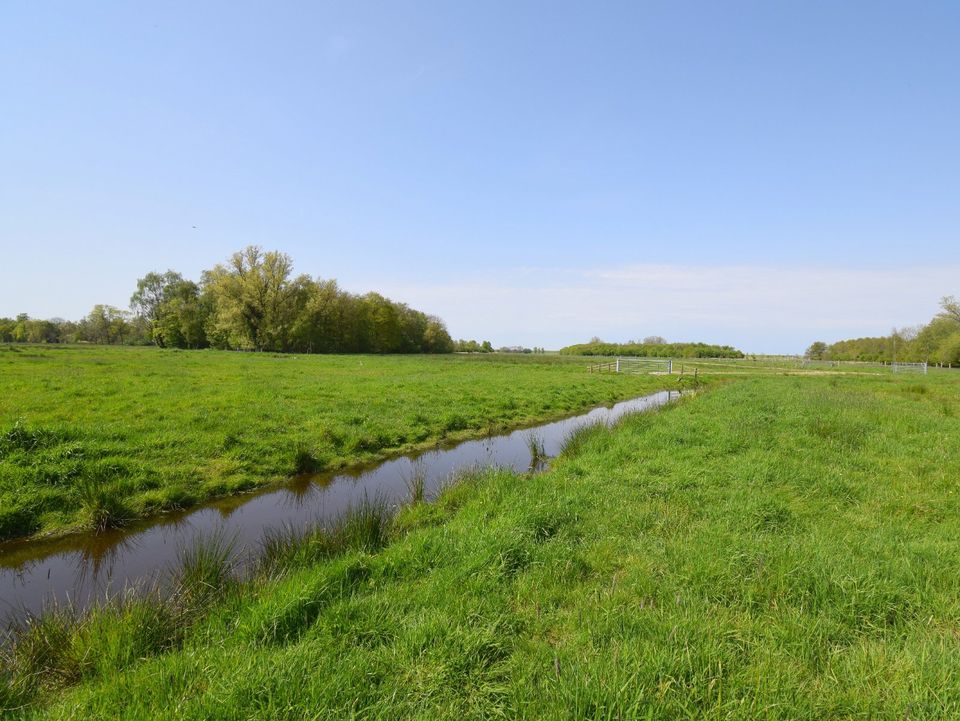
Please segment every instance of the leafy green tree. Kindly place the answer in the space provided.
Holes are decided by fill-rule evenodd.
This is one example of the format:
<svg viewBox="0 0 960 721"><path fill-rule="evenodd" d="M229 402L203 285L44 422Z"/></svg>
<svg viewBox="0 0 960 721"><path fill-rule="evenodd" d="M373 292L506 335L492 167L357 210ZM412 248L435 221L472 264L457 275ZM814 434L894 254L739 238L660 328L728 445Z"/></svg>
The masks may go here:
<svg viewBox="0 0 960 721"><path fill-rule="evenodd" d="M564 355L609 356L616 355L638 357L683 358L743 358L744 354L739 350L727 345L722 346L702 343L632 344L607 343L599 341L568 346L559 350Z"/></svg>
<svg viewBox="0 0 960 721"><path fill-rule="evenodd" d="M12 330L12 340L15 342L27 342L29 317L26 313L17 314Z"/></svg>
<svg viewBox="0 0 960 721"><path fill-rule="evenodd" d="M130 307L136 313L152 322L157 320L160 307L164 300L167 289L172 286L183 281L182 275L169 269L166 273L149 272L137 281L137 287L130 300Z"/></svg>
<svg viewBox="0 0 960 721"><path fill-rule="evenodd" d="M946 296L941 299L941 305L942 311L940 315L948 319L951 319L960 325L960 301L957 301L954 296Z"/></svg>
<svg viewBox="0 0 960 721"><path fill-rule="evenodd" d="M263 252L258 246L249 246L243 251L234 253L227 265L217 265L213 270L205 272L203 283L213 305L211 334L232 348L283 351L288 349L297 316L308 296L307 288L309 280L305 275L291 281L292 261L288 255L274 251Z"/></svg>
<svg viewBox="0 0 960 721"><path fill-rule="evenodd" d="M960 332L957 332L944 339L938 349L935 361L945 364L956 366L960 365Z"/></svg>
<svg viewBox="0 0 960 721"><path fill-rule="evenodd" d="M15 320L10 318L0 318L0 342L6 343L13 342L13 330L16 324Z"/></svg>
<svg viewBox="0 0 960 721"><path fill-rule="evenodd" d="M826 343L822 341L816 341L809 346L805 353L805 356L810 359L821 360L829 349Z"/></svg>
<svg viewBox="0 0 960 721"><path fill-rule="evenodd" d="M107 344L122 343L129 335L128 313L112 306L97 304L90 312L81 324L82 334L85 340L100 344Z"/></svg>
<svg viewBox="0 0 960 721"><path fill-rule="evenodd" d="M366 350L375 353L394 353L401 352L403 337L398 309L393 303L378 293L372 292L363 296L363 302L366 331Z"/></svg>
<svg viewBox="0 0 960 721"><path fill-rule="evenodd" d="M473 340L458 339L453 345L453 350L457 352L468 353L493 353L494 349L491 343L487 340L480 342Z"/></svg>
<svg viewBox="0 0 960 721"><path fill-rule="evenodd" d="M205 327L210 314L208 299L202 296L198 285L191 281L181 280L166 287L163 299L156 311L156 319L153 325L153 338L161 347L200 348L207 346Z"/></svg>
<svg viewBox="0 0 960 721"><path fill-rule="evenodd" d="M324 281L317 280L305 283L304 290L305 297L302 310L296 317L292 331L294 347L300 352L323 353L344 352L345 347L349 344L344 331L345 315L343 294L334 280Z"/></svg>
<svg viewBox="0 0 960 721"><path fill-rule="evenodd" d="M26 341L32 343L55 343L59 342L59 334L57 326L49 320L31 319L26 324Z"/></svg>
<svg viewBox="0 0 960 721"><path fill-rule="evenodd" d="M314 280L304 274L293 278L291 257L276 251L265 252L254 245L232 255L228 262L205 272L199 285L170 270L165 273L152 272L139 279L129 302L134 315L107 305L97 305L78 324L60 320L36 320L22 314L15 319L0 319L0 342L35 342L154 343L166 347L197 348L213 345L217 348L307 352L365 352L388 353L453 352L453 343L441 320L375 293L359 296L342 291L334 280Z"/></svg>
<svg viewBox="0 0 960 721"><path fill-rule="evenodd" d="M435 316L428 316L426 325L423 335L423 351L431 353L449 353L453 352L454 346L453 342L442 320Z"/></svg>
<svg viewBox="0 0 960 721"><path fill-rule="evenodd" d="M951 335L956 332L960 324L948 317L938 316L920 330L914 342L915 349L920 360L934 360L938 350Z"/></svg>

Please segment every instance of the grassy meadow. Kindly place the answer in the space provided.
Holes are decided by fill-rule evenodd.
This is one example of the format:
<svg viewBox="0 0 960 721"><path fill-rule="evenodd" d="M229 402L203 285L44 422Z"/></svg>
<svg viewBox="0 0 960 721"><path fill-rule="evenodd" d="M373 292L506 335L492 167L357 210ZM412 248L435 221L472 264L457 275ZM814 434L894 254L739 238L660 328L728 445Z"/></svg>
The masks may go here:
<svg viewBox="0 0 960 721"><path fill-rule="evenodd" d="M430 445L440 441L479 435L544 420L664 387L664 379L587 375L584 362L551 356L335 356L164 350L153 348L86 346L0 346L0 540L32 534L116 525L133 518L189 506L211 497L240 492L305 472L332 469Z"/></svg>
<svg viewBox="0 0 960 721"><path fill-rule="evenodd" d="M6 650L0 693L12 719L498 719L943 719L960 713L960 373L918 377L865 374L745 377L714 387L657 412L629 417L612 429L591 428L574 435L548 472L530 476L490 470L464 475L432 503L414 503L392 517L371 506L332 531L279 536L266 542L261 565L243 582L230 579L221 545L214 541L184 560L179 590L170 599L121 602L83 619L61 611L20 630Z"/></svg>

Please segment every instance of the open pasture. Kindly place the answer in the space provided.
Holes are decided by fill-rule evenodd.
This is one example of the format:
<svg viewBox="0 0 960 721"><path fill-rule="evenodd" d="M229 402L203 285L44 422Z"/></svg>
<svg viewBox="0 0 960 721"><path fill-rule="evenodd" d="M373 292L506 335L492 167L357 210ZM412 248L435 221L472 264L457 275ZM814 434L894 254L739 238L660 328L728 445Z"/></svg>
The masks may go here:
<svg viewBox="0 0 960 721"><path fill-rule="evenodd" d="M938 719L960 715L960 490L960 376L938 374L922 380L883 376L751 377L713 387L662 411L629 417L615 427L581 430L546 473L478 472L445 489L436 503L414 503L392 520L365 512L329 535L279 538L267 546L260 573L239 585L225 577L217 544L185 558L180 601L118 605L78 621L61 612L22 632L7 659L5 697L25 718L242 718L821 719L825 718ZM206 595L198 599L195 578L201 571Z"/></svg>
<svg viewBox="0 0 960 721"><path fill-rule="evenodd" d="M595 405L637 396L670 384L661 378L587 375L583 361L548 355L312 356L120 347L0 346L0 539L65 529L105 527L144 515L190 506L204 499L244 491L298 474L357 464L451 440L480 435L558 417Z"/></svg>

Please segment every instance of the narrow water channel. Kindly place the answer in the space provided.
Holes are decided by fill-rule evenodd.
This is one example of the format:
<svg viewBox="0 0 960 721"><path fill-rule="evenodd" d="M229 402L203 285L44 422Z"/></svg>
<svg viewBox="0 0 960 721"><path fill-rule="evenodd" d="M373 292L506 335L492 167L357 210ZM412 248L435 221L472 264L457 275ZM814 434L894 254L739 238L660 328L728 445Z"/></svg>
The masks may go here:
<svg viewBox="0 0 960 721"><path fill-rule="evenodd" d="M534 433L542 442L547 457L557 456L565 439L577 428L596 423L611 424L625 415L659 407L678 396L676 391L663 391L546 424L388 460L375 466L298 478L278 487L274 486L257 493L226 498L103 534L78 534L59 539L10 543L0 546L0 617L40 612L45 603L71 603L82 608L120 592L129 587L162 582L176 560L179 550L214 532L235 540L237 553L254 552L267 531L284 525L299 526L337 517L366 497L380 497L393 505L407 500L407 482L415 473L423 475L428 496L455 473L478 466L496 466L524 472L530 468L529 436Z"/></svg>

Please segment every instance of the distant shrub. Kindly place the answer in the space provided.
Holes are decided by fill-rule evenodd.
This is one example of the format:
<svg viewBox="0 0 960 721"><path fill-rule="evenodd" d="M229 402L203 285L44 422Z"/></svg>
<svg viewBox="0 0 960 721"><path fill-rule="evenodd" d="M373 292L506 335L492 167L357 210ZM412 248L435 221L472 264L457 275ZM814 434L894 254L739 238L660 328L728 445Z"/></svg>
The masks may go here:
<svg viewBox="0 0 960 721"><path fill-rule="evenodd" d="M600 356L618 356L664 358L745 358L744 352L730 346L699 343L665 343L661 344L645 343L605 343L600 341L573 345L563 348L559 352L565 355Z"/></svg>

